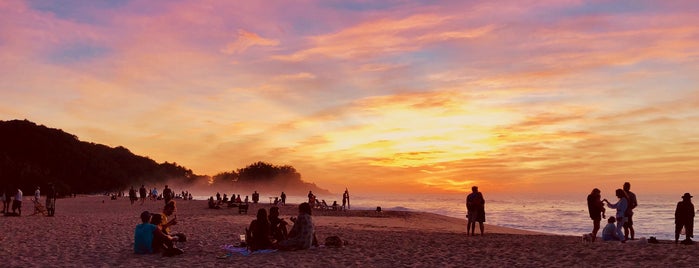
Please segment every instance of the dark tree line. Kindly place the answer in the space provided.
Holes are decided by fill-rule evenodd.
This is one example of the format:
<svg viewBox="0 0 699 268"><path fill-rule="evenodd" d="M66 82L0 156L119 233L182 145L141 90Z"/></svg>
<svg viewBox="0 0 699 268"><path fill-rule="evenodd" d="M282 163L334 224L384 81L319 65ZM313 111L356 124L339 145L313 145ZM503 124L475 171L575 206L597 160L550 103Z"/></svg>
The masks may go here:
<svg viewBox="0 0 699 268"><path fill-rule="evenodd" d="M261 191L287 191L287 193L302 194L310 190L320 194L330 194L327 190L322 189L311 183L305 182L301 179L301 175L294 167L287 165L278 166L260 161L236 170L220 173L212 177L214 187L219 186L230 186Z"/></svg>
<svg viewBox="0 0 699 268"><path fill-rule="evenodd" d="M50 182L54 184L59 193L96 193L125 190L132 185L163 182L171 180L181 180L184 185L203 177L194 174L191 170L173 163L157 163L150 158L136 155L121 146L113 148L104 145L80 141L76 136L66 133L59 129L53 129L25 120L14 120L10 121L0 121L0 188L20 188L26 193L31 193L36 186L45 186Z"/></svg>

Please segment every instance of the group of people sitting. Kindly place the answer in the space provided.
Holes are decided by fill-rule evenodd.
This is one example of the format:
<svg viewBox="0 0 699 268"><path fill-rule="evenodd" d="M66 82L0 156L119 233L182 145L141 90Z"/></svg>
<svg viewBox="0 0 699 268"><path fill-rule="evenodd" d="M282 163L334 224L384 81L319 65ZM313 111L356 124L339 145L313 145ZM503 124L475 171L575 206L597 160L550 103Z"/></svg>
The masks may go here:
<svg viewBox="0 0 699 268"><path fill-rule="evenodd" d="M164 206L163 213L152 213L144 210L140 215L142 223L136 226L134 234L134 253L141 254L161 253L165 256L173 256L182 254L184 251L176 247L175 242L186 242L186 236L181 233L172 234L170 226L177 224L176 214L170 221L168 217L173 215L176 210L175 201L171 200Z"/></svg>
<svg viewBox="0 0 699 268"><path fill-rule="evenodd" d="M279 217L279 208L275 206L271 207L268 215L266 209L260 208L257 213L256 219L252 221L246 231L246 243L250 251L269 249L290 250L307 249L314 245L318 244L315 234L313 221L311 216L312 212L310 204L305 202L299 205L298 211L299 213L297 217L291 217L290 219L293 223L291 230L287 232L287 222Z"/></svg>

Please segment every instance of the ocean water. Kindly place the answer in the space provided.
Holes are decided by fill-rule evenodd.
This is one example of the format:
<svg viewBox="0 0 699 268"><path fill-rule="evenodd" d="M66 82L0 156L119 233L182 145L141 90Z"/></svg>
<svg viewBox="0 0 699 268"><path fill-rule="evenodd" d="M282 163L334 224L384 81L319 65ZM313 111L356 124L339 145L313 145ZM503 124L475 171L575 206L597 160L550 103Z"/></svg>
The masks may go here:
<svg viewBox="0 0 699 268"><path fill-rule="evenodd" d="M484 193L486 201L486 223L488 224L546 233L577 236L592 231L592 221L589 217L586 200L587 193L582 193L576 196L563 196L559 197L545 196L503 195L491 195ZM421 194L417 195L391 194L380 195L376 194L351 193L351 209L359 209L374 210L378 206L385 210L420 211L434 213L456 218L465 219L466 212L465 201L466 194ZM639 205L634 211L634 226L636 238L653 236L659 239L674 240L674 212L676 205L681 199L679 194L675 196L663 195L646 196L642 193L636 193ZM287 196L287 203L299 203L307 201L307 196ZM329 204L336 200L341 205L342 198L341 194L336 196L318 196ZM271 194L261 193L261 202L269 202L268 198ZM606 217L614 216L616 210L607 208ZM602 196L614 203L618 200L616 197ZM601 229L606 225L606 218L601 221ZM203 196L195 196L195 199L207 199Z"/></svg>
<svg viewBox="0 0 699 268"><path fill-rule="evenodd" d="M589 217L586 200L587 193L582 193L577 196L552 197L532 196L500 195L490 195L484 193L486 200L486 223L494 225L546 233L577 236L592 231L592 221ZM351 208L373 210L379 205L385 210L424 211L457 218L465 219L466 212L465 203L466 194L430 195L379 195L357 194L351 193ZM674 211L677 203L681 200L680 195L674 196L647 196L637 193L639 205L634 211L634 226L636 238L654 236L659 239L674 239ZM298 196L289 196L287 202L292 203L306 202L307 198ZM341 204L342 197L338 194L337 198L319 196L329 204L336 200ZM606 217L614 216L616 210L607 208ZM615 197L604 197L615 203L619 199ZM606 219L602 219L602 229L606 223Z"/></svg>

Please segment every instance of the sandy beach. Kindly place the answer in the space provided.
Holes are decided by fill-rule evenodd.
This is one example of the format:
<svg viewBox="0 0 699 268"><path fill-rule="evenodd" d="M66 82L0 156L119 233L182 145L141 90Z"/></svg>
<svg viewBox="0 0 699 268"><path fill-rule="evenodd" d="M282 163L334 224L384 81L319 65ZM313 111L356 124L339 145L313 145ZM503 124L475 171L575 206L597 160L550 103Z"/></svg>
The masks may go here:
<svg viewBox="0 0 699 268"><path fill-rule="evenodd" d="M248 214L239 214L236 208L207 209L206 201L177 201L177 223L172 231L186 233L189 241L177 244L186 253L172 258L159 255L137 255L133 253L133 228L138 224L140 211L161 212L163 201L148 201L143 205L131 205L127 198L112 200L105 196L81 196L76 198L58 199L55 218L38 215L29 216L34 211L31 202L24 202L22 217L0 217L0 261L2 267L141 267L170 266L193 267L257 267L266 266L289 267L461 267L477 265L481 267L600 267L612 265L618 267L699 267L699 246L676 245L667 240L658 244L636 243L583 243L579 237L551 235L488 225L484 236L465 236L465 220L428 213L395 211L314 211L314 220L318 239L322 244L326 237L337 236L347 241L348 245L342 248L319 247L308 250L245 255L233 253L226 257L223 246L239 243L238 237L253 218L258 207L270 208L268 203L252 205ZM287 219L297 214L297 205L282 206L282 217Z"/></svg>

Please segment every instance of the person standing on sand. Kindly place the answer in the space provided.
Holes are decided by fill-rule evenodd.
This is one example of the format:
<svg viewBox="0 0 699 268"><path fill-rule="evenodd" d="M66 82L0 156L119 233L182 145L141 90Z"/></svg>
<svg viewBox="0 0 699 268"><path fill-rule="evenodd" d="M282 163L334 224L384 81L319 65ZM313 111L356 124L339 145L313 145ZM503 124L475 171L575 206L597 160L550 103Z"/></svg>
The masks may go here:
<svg viewBox="0 0 699 268"><path fill-rule="evenodd" d="M15 215L21 216L21 209L23 196L23 192L18 187L16 194L15 193L15 198L13 202L12 207L13 213L16 213L17 210L20 212Z"/></svg>
<svg viewBox="0 0 699 268"><path fill-rule="evenodd" d="M164 189L163 190L163 197L165 204L169 203L170 199L171 201L174 196L174 192L167 186L169 185L165 185Z"/></svg>
<svg viewBox="0 0 699 268"><path fill-rule="evenodd" d="M601 200L601 191L595 187L587 197L587 201L588 209L590 217L593 221L593 229L591 233L592 237L592 241L593 243L596 239L597 234L600 228L600 223L602 218L605 218L605 211L604 204Z"/></svg>
<svg viewBox="0 0 699 268"><path fill-rule="evenodd" d="M606 202L608 207L616 209L616 215L615 213L617 224L617 235L620 237L624 237L623 230L625 219L626 211L628 207L628 198L625 193L622 189L618 189L614 192L619 199L618 203L612 204L606 199L603 199L603 202ZM624 241L626 240L621 240Z"/></svg>
<svg viewBox="0 0 699 268"><path fill-rule="evenodd" d="M280 196L281 198L281 204L284 205L286 204L286 194L282 191Z"/></svg>
<svg viewBox="0 0 699 268"><path fill-rule="evenodd" d="M345 207L345 202L346 200L347 208L348 209L350 209L350 198L349 193L347 187L345 191L343 194L343 210Z"/></svg>
<svg viewBox="0 0 699 268"><path fill-rule="evenodd" d="M129 190L129 199L132 206L137 199L136 194L136 192L132 185Z"/></svg>
<svg viewBox="0 0 699 268"><path fill-rule="evenodd" d="M48 185L48 189L46 195L46 200L45 202L48 216L53 217L55 213L56 193L54 186L51 182Z"/></svg>
<svg viewBox="0 0 699 268"><path fill-rule="evenodd" d="M682 197L682 201L678 202L675 213L675 242L677 245L679 238L683 226L685 230L685 239L682 244L692 244L691 238L693 237L693 225L695 213L694 206L691 200L692 196L688 193L685 193Z"/></svg>
<svg viewBox="0 0 699 268"><path fill-rule="evenodd" d="M636 195L630 191L630 182L625 182L623 186L623 190L624 190L628 198L628 206L625 217L624 230L625 239L628 240L630 235L630 239L633 240L635 239L635 232L633 226L633 213L634 215L633 209L638 205Z"/></svg>
<svg viewBox="0 0 699 268"><path fill-rule="evenodd" d="M483 222L485 222L485 216L484 207L485 201L482 193L478 191L478 187L473 185L472 189L472 193L468 195L466 199L467 213L468 222L467 223L467 235L475 235L475 225L477 221L479 224L481 236L484 234L484 227Z"/></svg>
<svg viewBox="0 0 699 268"><path fill-rule="evenodd" d="M37 187L34 194L34 198L36 202L39 202L40 200L40 188L38 185Z"/></svg>
<svg viewBox="0 0 699 268"><path fill-rule="evenodd" d="M141 205L143 205L146 199L147 195L147 191L144 185L142 184L141 188L139 189L139 193L141 201Z"/></svg>

